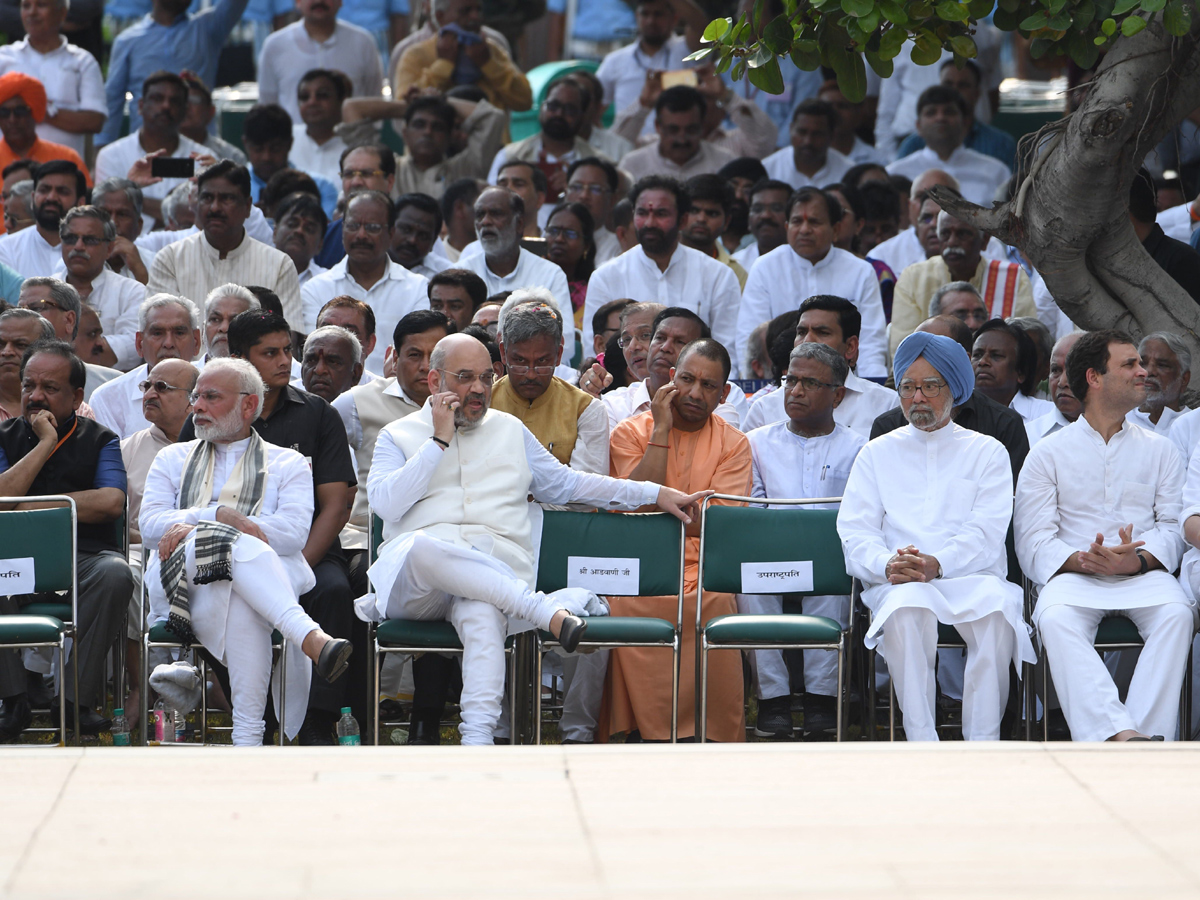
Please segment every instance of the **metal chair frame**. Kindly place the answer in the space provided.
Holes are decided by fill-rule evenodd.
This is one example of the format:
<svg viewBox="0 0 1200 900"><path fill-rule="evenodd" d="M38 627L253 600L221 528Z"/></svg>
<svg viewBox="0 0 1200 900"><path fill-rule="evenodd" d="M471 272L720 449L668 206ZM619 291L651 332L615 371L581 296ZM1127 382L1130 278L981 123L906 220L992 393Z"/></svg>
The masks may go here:
<svg viewBox="0 0 1200 900"><path fill-rule="evenodd" d="M706 541L708 533L707 511L712 501L720 500L777 506L798 507L841 502L842 497L797 499L758 498L733 495L714 494L704 499L701 509L701 530L696 615L697 653L697 677L698 683L696 720L699 724L698 741L706 741L708 672L708 655L711 650L808 649L833 651L837 653L838 666L837 685L837 712L836 741L840 742L843 738L845 722L845 674L850 663L850 637L853 621L853 605L849 620L851 625L841 629L839 640L835 643L809 642L756 642L709 644L707 626L703 625L702 604L704 582Z"/></svg>

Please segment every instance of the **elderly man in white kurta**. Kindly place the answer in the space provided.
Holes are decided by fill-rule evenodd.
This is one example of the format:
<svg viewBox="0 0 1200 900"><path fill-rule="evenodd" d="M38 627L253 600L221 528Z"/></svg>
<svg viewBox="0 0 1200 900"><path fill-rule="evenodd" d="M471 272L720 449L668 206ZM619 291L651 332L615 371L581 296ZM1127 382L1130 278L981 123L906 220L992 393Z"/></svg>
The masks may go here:
<svg viewBox="0 0 1200 900"><path fill-rule="evenodd" d="M788 369L778 393L784 394L785 419L748 432L753 461L753 496L783 499L841 497L855 459L866 442L866 437L835 421L835 410L846 397L845 382L850 373L848 362L836 350L822 343L802 342L791 351ZM792 733L790 678L781 650L750 650L759 701L755 735L789 737ZM805 736L836 727L837 657L832 651L804 650ZM849 615L849 595L824 595L803 598L802 607L804 614L829 617L846 627ZM749 614L781 614L783 596L737 594L738 612ZM836 502L816 508L838 508Z"/></svg>
<svg viewBox="0 0 1200 900"><path fill-rule="evenodd" d="M1183 462L1170 440L1129 423L1125 416L1145 399L1145 373L1132 338L1119 331L1097 331L1081 336L1066 360L1071 391L1083 402L1083 413L1076 421L1033 446L1018 479L1014 525L1016 549L1023 570L1040 588L1034 617L1072 738L1078 741L1174 739L1187 654L1195 629L1195 602L1172 576L1185 549L1179 524L1184 477ZM1135 623L1144 642L1124 703L1110 673L1093 647L1099 623L1108 615L1123 615Z"/></svg>
<svg viewBox="0 0 1200 900"><path fill-rule="evenodd" d="M320 675L331 681L344 673L352 647L348 640L330 638L300 606L298 599L316 580L302 553L313 512L312 476L307 461L295 451L265 443L250 426L262 405L264 386L256 370L244 360L211 360L196 383L193 417L199 439L162 448L147 476L139 522L143 542L160 550L145 574L151 601L150 623L167 621L167 628L187 644L195 640L228 665L233 705L233 744L240 746L261 745L265 724L263 719L272 661L271 632L277 628L288 643L288 707L283 714L284 732L291 739L300 729L308 702L312 659Z"/></svg>
<svg viewBox="0 0 1200 900"><path fill-rule="evenodd" d="M371 507L384 521L384 542L369 575L378 593L360 598L357 605L360 617L450 621L463 644L460 734L464 744L491 744L501 712L505 669L503 644L513 618L554 633L566 651L574 650L587 627L579 615L598 608L599 600L588 591L568 588L548 596L532 589L536 574L536 515L527 498L550 504L584 503L603 509L632 509L655 504L689 522L688 510L703 493L689 496L654 484L613 479L568 468L557 461L515 417L489 409L493 374L487 348L467 335L451 335L439 341L431 358L430 397L422 409L385 427L378 437L367 487Z"/></svg>
<svg viewBox="0 0 1200 900"><path fill-rule="evenodd" d="M886 364L887 336L878 278L870 264L834 246L833 222L840 218L840 207L835 199L817 188L801 188L789 200L787 219L787 243L760 257L750 272L738 311L736 344L739 358L748 359L749 336L756 326L797 308L799 300L813 295L824 294L846 298L858 308L862 319L859 339L858 374L866 379L887 376Z"/></svg>
<svg viewBox="0 0 1200 900"><path fill-rule="evenodd" d="M1000 441L955 425L950 414L973 391L973 373L964 349L950 338L918 332L904 339L895 358L896 380L908 426L870 441L858 456L845 489L837 523L849 572L864 583L863 600L873 617L864 642L869 649L878 646L894 679L908 740L938 740L935 718L935 668L938 622L954 626L968 647L963 692L963 735L966 740L997 740L1009 690L1009 663L1033 662L1034 652L1022 614L1022 590L1007 581L1005 537L1012 511L1012 471L1007 453Z"/></svg>

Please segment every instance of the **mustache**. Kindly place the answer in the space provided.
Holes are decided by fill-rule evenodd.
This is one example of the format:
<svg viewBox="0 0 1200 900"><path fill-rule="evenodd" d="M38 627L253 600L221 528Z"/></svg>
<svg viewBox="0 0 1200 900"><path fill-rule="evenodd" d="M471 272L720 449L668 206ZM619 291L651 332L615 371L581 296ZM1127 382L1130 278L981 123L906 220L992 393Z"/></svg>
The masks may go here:
<svg viewBox="0 0 1200 900"><path fill-rule="evenodd" d="M956 247L947 247L942 250L942 258L961 258L965 257L966 253L964 249Z"/></svg>
<svg viewBox="0 0 1200 900"><path fill-rule="evenodd" d="M370 242L364 241L353 241L350 246L351 249L365 249L369 250L374 249L374 245Z"/></svg>

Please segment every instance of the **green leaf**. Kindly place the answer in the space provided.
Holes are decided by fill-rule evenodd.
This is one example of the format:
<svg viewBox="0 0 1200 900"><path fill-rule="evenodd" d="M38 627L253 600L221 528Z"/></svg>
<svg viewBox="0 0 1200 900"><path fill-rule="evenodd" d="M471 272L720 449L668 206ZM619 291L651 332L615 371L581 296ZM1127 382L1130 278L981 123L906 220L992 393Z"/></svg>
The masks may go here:
<svg viewBox="0 0 1200 900"><path fill-rule="evenodd" d="M1132 37L1141 31L1146 27L1147 21L1137 16L1131 16L1122 21L1121 32L1126 37Z"/></svg>
<svg viewBox="0 0 1200 900"><path fill-rule="evenodd" d="M858 25L861 31L866 35L872 35L876 30L880 22L881 14L876 6L866 16L859 18Z"/></svg>
<svg viewBox="0 0 1200 900"><path fill-rule="evenodd" d="M1065 31L1071 27L1072 20L1070 14L1064 10L1053 16L1048 21L1046 27L1054 31Z"/></svg>
<svg viewBox="0 0 1200 900"><path fill-rule="evenodd" d="M993 22L1000 31L1009 32L1016 31L1019 27L1021 16L1020 12L1006 10L1002 7L998 7L993 16Z"/></svg>
<svg viewBox="0 0 1200 900"><path fill-rule="evenodd" d="M760 41L755 47L753 51L746 59L747 66L752 70L765 65L776 57L774 53Z"/></svg>
<svg viewBox="0 0 1200 900"><path fill-rule="evenodd" d="M785 54L790 47L794 36L793 28L790 22L785 16L781 15L772 20L763 31L762 41L775 54Z"/></svg>
<svg viewBox="0 0 1200 900"><path fill-rule="evenodd" d="M1112 12L1112 16L1121 16L1129 12L1139 6L1140 0L1116 0L1114 8Z"/></svg>
<svg viewBox="0 0 1200 900"><path fill-rule="evenodd" d="M885 59L880 57L878 53L870 51L866 51L864 55L867 61L876 74L885 79L892 76L894 69L894 65L891 58Z"/></svg>
<svg viewBox="0 0 1200 900"><path fill-rule="evenodd" d="M1055 41L1044 38L1035 38L1030 45L1030 54L1035 59L1040 59L1055 47Z"/></svg>
<svg viewBox="0 0 1200 900"><path fill-rule="evenodd" d="M1076 30L1081 32L1086 30L1092 23L1095 19L1095 4L1090 0L1084 0L1075 9L1072 15L1073 25Z"/></svg>
<svg viewBox="0 0 1200 900"><path fill-rule="evenodd" d="M1140 6L1142 11L1150 13L1158 12L1160 10L1166 5L1166 0L1142 0Z"/></svg>
<svg viewBox="0 0 1200 900"><path fill-rule="evenodd" d="M874 8L874 0L840 0L840 6L845 13L856 18L864 16Z"/></svg>
<svg viewBox="0 0 1200 900"><path fill-rule="evenodd" d="M1012 14L1019 13L1021 4L1019 0L998 0L998 8Z"/></svg>
<svg viewBox="0 0 1200 900"><path fill-rule="evenodd" d="M1073 61L1083 70L1092 69L1099 57L1099 48L1095 43L1079 32L1074 32L1068 38L1066 44L1068 53Z"/></svg>
<svg viewBox="0 0 1200 900"><path fill-rule="evenodd" d="M908 16L904 10L903 6L895 0L879 0L878 9L888 21L900 26L906 25L908 21Z"/></svg>
<svg viewBox="0 0 1200 900"><path fill-rule="evenodd" d="M969 35L956 35L950 39L951 48L956 55L967 59L975 58L978 52L975 42Z"/></svg>
<svg viewBox="0 0 1200 900"><path fill-rule="evenodd" d="M745 75L746 69L746 62L744 59L739 61L734 65L730 74L733 81L739 81Z"/></svg>
<svg viewBox="0 0 1200 900"><path fill-rule="evenodd" d="M1163 23L1167 31L1174 36L1181 37L1187 34L1190 29L1191 9L1180 0L1169 0L1163 15Z"/></svg>
<svg viewBox="0 0 1200 900"><path fill-rule="evenodd" d="M969 16L968 10L963 6L953 0L943 0L937 4L935 10L939 18L945 21L960 22L964 22L968 20Z"/></svg>
<svg viewBox="0 0 1200 900"><path fill-rule="evenodd" d="M914 63L924 66L936 64L941 58L942 48L940 42L932 35L927 32L918 36L914 41L911 56Z"/></svg>
<svg viewBox="0 0 1200 900"><path fill-rule="evenodd" d="M810 40L802 40L795 43L792 48L791 57L797 67L805 71L814 71L820 68L822 62L820 48L816 41Z"/></svg>
<svg viewBox="0 0 1200 900"><path fill-rule="evenodd" d="M918 2L912 3L907 10L911 20L920 20L930 18L933 14L933 9L932 4L923 0L918 0Z"/></svg>
<svg viewBox="0 0 1200 900"><path fill-rule="evenodd" d="M995 5L994 0L969 0L968 4L968 9L971 17L977 21L985 19L992 11Z"/></svg>
<svg viewBox="0 0 1200 900"><path fill-rule="evenodd" d="M717 52L716 47L711 46L709 47L704 47L684 57L684 61L692 61L701 62L705 60L711 55Z"/></svg>
<svg viewBox="0 0 1200 900"><path fill-rule="evenodd" d="M702 40L709 43L718 41L723 37L732 29L733 23L731 18L722 18L711 21L705 29L702 35Z"/></svg>
<svg viewBox="0 0 1200 900"><path fill-rule="evenodd" d="M899 53L908 37L902 28L890 28L883 32L880 42L879 51L880 58L886 60L893 60Z"/></svg>
<svg viewBox="0 0 1200 900"><path fill-rule="evenodd" d="M764 23L764 17L766 9L766 0L756 0L753 10L753 21L755 25L755 31L760 34Z"/></svg>
<svg viewBox="0 0 1200 900"><path fill-rule="evenodd" d="M784 84L777 57L772 56L765 65L749 69L748 78L751 84L767 93L777 95L782 93L784 89Z"/></svg>
<svg viewBox="0 0 1200 900"><path fill-rule="evenodd" d="M861 53L848 51L844 48L839 47L835 52L831 47L831 60L836 74L839 87L848 101L852 103L859 103L865 100L867 87L866 70Z"/></svg>
<svg viewBox="0 0 1200 900"><path fill-rule="evenodd" d="M1106 18L1101 25L1101 32L1106 36L1110 37L1115 34L1117 27L1116 21L1112 18Z"/></svg>
<svg viewBox="0 0 1200 900"><path fill-rule="evenodd" d="M728 71L734 59L733 54L721 54L720 58L715 67L715 74L723 74Z"/></svg>
<svg viewBox="0 0 1200 900"><path fill-rule="evenodd" d="M1019 27L1021 30L1030 32L1035 31L1046 26L1048 19L1047 14L1043 11L1039 11L1020 22Z"/></svg>

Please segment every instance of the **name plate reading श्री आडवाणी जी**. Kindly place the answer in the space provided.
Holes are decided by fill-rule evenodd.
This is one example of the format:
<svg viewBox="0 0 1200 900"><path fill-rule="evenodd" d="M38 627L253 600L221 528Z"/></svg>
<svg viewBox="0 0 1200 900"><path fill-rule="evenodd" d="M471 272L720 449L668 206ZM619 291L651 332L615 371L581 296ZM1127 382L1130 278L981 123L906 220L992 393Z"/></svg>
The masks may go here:
<svg viewBox="0 0 1200 900"><path fill-rule="evenodd" d="M742 593L749 594L778 594L796 592L810 592L813 588L813 561L775 561L773 562L745 562L741 563Z"/></svg>
<svg viewBox="0 0 1200 900"><path fill-rule="evenodd" d="M568 556L567 583L569 587L583 588L599 595L635 596L639 594L640 580L640 558Z"/></svg>

